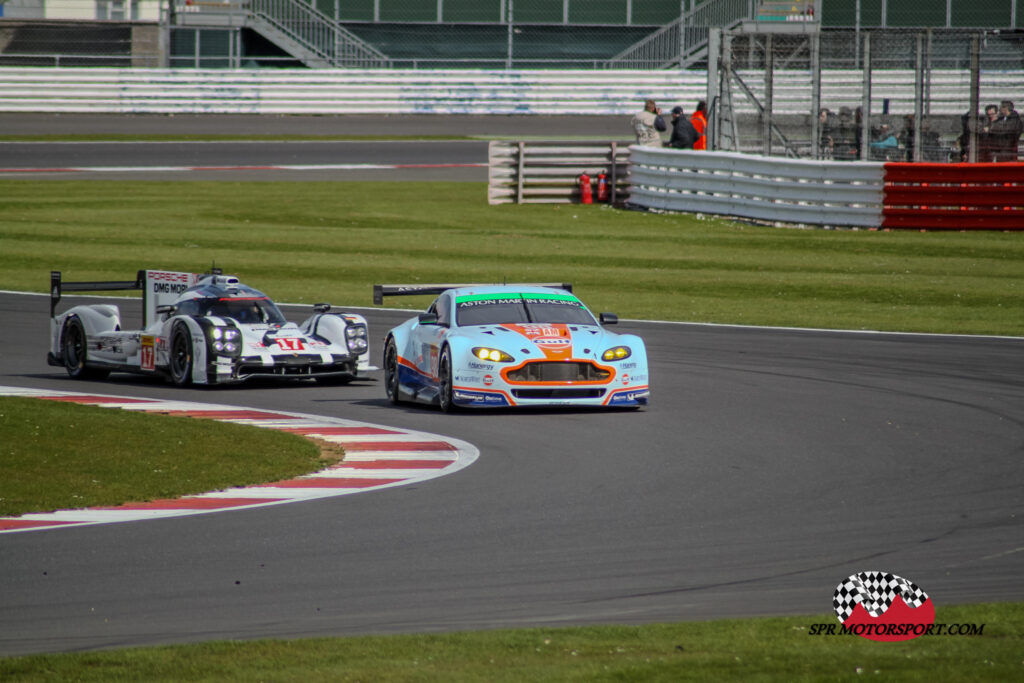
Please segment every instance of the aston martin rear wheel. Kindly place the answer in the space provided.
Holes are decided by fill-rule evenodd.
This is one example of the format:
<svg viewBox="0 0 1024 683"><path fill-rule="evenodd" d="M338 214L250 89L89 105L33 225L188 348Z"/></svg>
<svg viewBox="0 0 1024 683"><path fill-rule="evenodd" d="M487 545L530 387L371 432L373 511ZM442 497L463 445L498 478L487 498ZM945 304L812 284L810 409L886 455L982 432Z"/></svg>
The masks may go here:
<svg viewBox="0 0 1024 683"><path fill-rule="evenodd" d="M62 354L66 370L70 377L77 379L104 379L110 371L87 367L87 337L79 317L71 317L66 324L62 338Z"/></svg>
<svg viewBox="0 0 1024 683"><path fill-rule="evenodd" d="M171 340L169 364L171 379L176 386L186 386L191 383L192 375L193 353L191 345L191 336L185 328L179 324L174 329Z"/></svg>
<svg viewBox="0 0 1024 683"><path fill-rule="evenodd" d="M399 369L398 371L397 349L393 338L390 338L387 343L384 354L383 366L384 372L385 388L388 400L393 404L400 403L399 392Z"/></svg>
<svg viewBox="0 0 1024 683"><path fill-rule="evenodd" d="M449 347L445 347L442 352L439 363L439 403L442 411L446 412L450 412L454 409L451 353Z"/></svg>

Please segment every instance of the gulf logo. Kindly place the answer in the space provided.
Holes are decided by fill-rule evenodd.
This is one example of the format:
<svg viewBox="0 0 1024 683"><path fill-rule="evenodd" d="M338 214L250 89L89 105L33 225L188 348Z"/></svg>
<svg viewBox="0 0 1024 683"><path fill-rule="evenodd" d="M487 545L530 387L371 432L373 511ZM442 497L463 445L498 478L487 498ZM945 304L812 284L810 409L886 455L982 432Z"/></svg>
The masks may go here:
<svg viewBox="0 0 1024 683"><path fill-rule="evenodd" d="M573 341L569 338L557 337L540 337L533 340L534 345L555 348L565 348L571 345Z"/></svg>
<svg viewBox="0 0 1024 683"><path fill-rule="evenodd" d="M492 385L494 381L494 377L492 375L488 374L483 377L483 382L486 386L490 386Z"/></svg>

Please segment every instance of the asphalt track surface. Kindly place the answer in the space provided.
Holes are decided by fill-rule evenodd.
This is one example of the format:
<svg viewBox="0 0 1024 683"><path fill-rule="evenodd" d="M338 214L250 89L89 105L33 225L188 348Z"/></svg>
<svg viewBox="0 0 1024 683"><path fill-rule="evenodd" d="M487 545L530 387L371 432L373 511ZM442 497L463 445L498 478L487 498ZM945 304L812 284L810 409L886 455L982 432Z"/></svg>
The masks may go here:
<svg viewBox="0 0 1024 683"><path fill-rule="evenodd" d="M645 337L651 361L652 405L640 412L569 411L467 412L447 416L424 406L389 407L379 380L369 379L344 387L261 383L214 389L177 389L153 379L118 374L103 382L76 382L46 363L47 297L1 293L0 384L208 402L327 415L447 435L468 441L481 449L477 463L450 476L418 484L334 499L184 518L0 535L0 655L226 639L446 631L527 626L699 620L719 617L830 612L834 587L855 571L888 570L918 583L938 605L1024 598L1024 340L739 328L623 321L619 328ZM378 355L382 333L409 313L365 309ZM121 301L125 316L138 316L138 303ZM288 318L301 321L309 311L287 307Z"/></svg>
<svg viewBox="0 0 1024 683"><path fill-rule="evenodd" d="M0 179L179 180L221 180L244 181L284 180L301 181L319 180L462 181L487 182L487 137L555 137L629 140L627 117L591 116L248 116L155 115L121 116L0 114L0 135L81 135L85 133L150 135L299 136L334 135L365 136L474 136L478 140L228 141L204 142L0 142Z"/></svg>
<svg viewBox="0 0 1024 683"><path fill-rule="evenodd" d="M208 402L321 414L463 438L481 449L477 463L450 476L419 484L326 500L184 518L0 535L0 655L220 639L443 631L522 626L698 620L716 617L828 612L835 585L856 571L887 570L915 581L939 604L1024 599L1024 502L1022 498L1024 426L1024 340L801 331L626 322L619 327L645 337L651 358L653 404L641 412L557 411L443 413L423 406L390 407L376 379L333 388L307 383L182 390L153 379L118 374L103 382L77 382L44 362L47 297L0 293L5 352L0 358L0 384ZM366 310L375 341L408 313ZM121 301L123 313L136 315L137 303ZM288 318L300 320L306 311L287 307Z"/></svg>

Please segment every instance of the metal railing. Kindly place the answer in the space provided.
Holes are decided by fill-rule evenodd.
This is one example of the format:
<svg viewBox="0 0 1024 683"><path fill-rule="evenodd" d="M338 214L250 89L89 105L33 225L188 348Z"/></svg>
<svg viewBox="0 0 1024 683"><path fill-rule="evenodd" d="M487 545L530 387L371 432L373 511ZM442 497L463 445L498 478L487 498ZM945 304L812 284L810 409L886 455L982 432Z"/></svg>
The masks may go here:
<svg viewBox="0 0 1024 683"><path fill-rule="evenodd" d="M681 16L678 20L665 26L608 60L606 68L664 69L674 65L686 68L706 57L710 27L731 27L743 20L753 18L756 0L707 0Z"/></svg>
<svg viewBox="0 0 1024 683"><path fill-rule="evenodd" d="M266 22L333 67L356 66L366 68L385 68L390 66L387 56L358 37L312 6L298 0L252 0L249 7L250 16Z"/></svg>

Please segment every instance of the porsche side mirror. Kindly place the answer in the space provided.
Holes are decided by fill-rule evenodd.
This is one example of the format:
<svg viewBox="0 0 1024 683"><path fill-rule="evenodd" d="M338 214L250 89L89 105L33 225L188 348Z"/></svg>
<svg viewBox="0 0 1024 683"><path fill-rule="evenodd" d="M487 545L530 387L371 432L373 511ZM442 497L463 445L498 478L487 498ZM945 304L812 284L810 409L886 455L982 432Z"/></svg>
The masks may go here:
<svg viewBox="0 0 1024 683"><path fill-rule="evenodd" d="M313 305L314 313L325 313L331 310L331 304L327 303L317 303Z"/></svg>
<svg viewBox="0 0 1024 683"><path fill-rule="evenodd" d="M610 325L618 323L618 318L615 313L600 313L599 320L602 325Z"/></svg>

